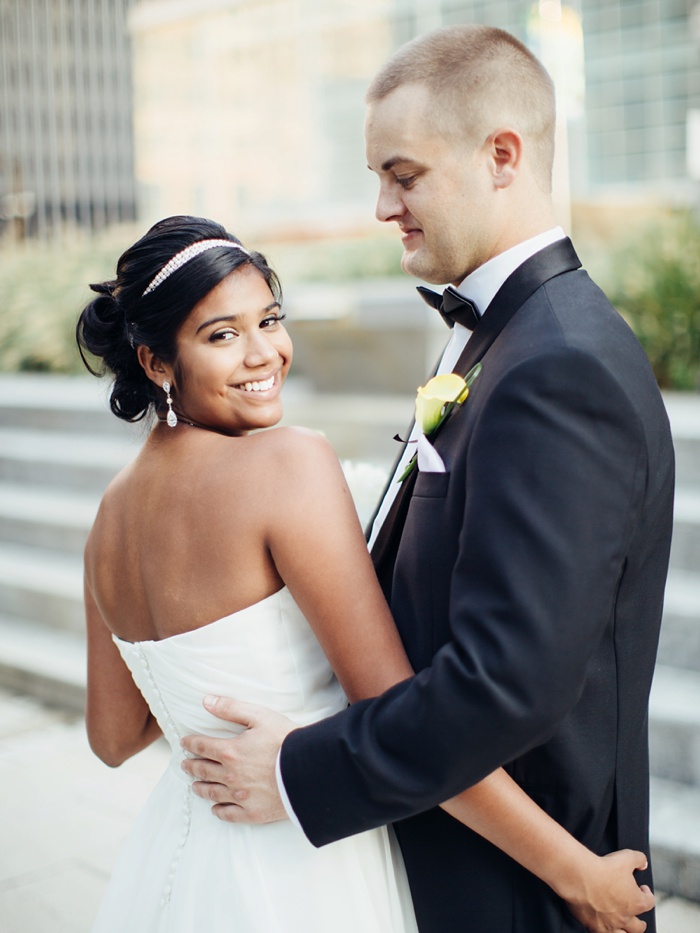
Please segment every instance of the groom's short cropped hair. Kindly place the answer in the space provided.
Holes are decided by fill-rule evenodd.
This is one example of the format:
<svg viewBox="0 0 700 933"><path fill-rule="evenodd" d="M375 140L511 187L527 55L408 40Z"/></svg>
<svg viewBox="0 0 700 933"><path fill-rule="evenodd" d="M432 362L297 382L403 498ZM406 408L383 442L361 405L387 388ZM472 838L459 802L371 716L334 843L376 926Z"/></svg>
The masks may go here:
<svg viewBox="0 0 700 933"><path fill-rule="evenodd" d="M507 126L518 131L529 148L531 167L547 190L551 187L556 112L553 82L545 68L529 49L508 32L494 27L475 25L446 27L418 37L399 48L372 80L365 95L367 104L383 99L400 86L413 83L426 85L435 102L435 123L426 131L435 130L446 136L465 137L478 146L496 129Z"/></svg>

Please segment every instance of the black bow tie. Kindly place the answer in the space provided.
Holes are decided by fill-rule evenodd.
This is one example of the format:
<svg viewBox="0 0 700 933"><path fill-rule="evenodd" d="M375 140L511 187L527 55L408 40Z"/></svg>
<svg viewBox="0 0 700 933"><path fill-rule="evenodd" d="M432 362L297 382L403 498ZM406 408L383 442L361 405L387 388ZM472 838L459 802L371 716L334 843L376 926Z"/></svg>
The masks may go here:
<svg viewBox="0 0 700 933"><path fill-rule="evenodd" d="M417 290L427 304L439 311L441 315L451 329L456 321L472 332L480 319L479 313L475 304L469 299L459 294L453 286L449 286L440 294L422 286L418 286Z"/></svg>

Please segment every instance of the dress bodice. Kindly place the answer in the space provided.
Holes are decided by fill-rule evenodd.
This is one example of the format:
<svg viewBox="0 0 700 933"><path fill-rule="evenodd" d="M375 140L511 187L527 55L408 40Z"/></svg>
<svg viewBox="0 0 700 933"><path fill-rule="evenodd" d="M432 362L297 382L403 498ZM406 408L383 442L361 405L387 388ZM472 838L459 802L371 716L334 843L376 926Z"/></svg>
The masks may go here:
<svg viewBox="0 0 700 933"><path fill-rule="evenodd" d="M243 729L212 716L201 704L206 694L228 696L274 708L302 726L337 712L347 704L346 698L314 634L287 588L283 589L250 606L194 630L154 641L128 642L113 636L115 643L176 755L183 757L179 743L182 736L194 733L223 737Z"/></svg>

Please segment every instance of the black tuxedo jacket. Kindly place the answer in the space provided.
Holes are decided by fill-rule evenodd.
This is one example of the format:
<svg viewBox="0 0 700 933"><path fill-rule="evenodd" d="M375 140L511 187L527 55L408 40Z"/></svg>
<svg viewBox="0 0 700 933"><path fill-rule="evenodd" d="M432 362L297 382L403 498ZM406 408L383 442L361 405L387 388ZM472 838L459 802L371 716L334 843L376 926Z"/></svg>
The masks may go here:
<svg viewBox="0 0 700 933"><path fill-rule="evenodd" d="M673 455L667 416L647 359L633 334L583 270L568 239L531 256L505 283L478 324L456 368L463 374L479 359L483 366L466 402L451 415L434 442L448 470L445 474L418 473L402 504L403 512L378 543L377 569L416 676L325 721L291 733L282 748L281 773L293 807L311 841L318 846L384 823L396 823L422 933L549 933L582 930L548 887L435 806L501 766L547 811L592 850L602 853L624 846L648 852L647 707L656 652L672 527Z"/></svg>

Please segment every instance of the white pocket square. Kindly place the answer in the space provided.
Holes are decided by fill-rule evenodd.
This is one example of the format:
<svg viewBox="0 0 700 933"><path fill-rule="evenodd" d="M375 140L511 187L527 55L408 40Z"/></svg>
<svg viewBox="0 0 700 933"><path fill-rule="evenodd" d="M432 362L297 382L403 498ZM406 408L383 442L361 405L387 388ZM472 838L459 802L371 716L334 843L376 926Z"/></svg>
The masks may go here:
<svg viewBox="0 0 700 933"><path fill-rule="evenodd" d="M417 440L417 463L420 471L426 473L446 473L446 468L444 462L433 446L424 434L420 433Z"/></svg>

